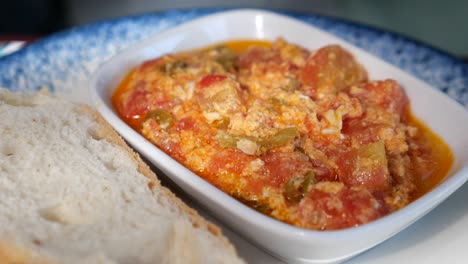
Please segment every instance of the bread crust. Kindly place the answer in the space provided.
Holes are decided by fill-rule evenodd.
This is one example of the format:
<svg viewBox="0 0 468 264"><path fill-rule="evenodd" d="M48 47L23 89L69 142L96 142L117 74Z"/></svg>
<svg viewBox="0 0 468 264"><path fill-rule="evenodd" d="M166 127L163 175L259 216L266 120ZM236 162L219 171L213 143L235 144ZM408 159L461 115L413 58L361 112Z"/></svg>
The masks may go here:
<svg viewBox="0 0 468 264"><path fill-rule="evenodd" d="M58 262L52 260L44 256L40 256L33 250L22 247L17 246L9 242L4 241L0 241L0 263L5 264L57 264Z"/></svg>

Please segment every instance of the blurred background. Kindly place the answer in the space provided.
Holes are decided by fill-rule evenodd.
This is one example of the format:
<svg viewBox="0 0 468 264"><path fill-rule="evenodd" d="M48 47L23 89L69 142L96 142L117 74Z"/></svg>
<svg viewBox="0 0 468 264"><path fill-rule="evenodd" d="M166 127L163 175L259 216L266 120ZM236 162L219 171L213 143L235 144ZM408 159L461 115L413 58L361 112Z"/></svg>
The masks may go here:
<svg viewBox="0 0 468 264"><path fill-rule="evenodd" d="M219 7L224 8L251 7L324 15L341 18L376 27L397 32L426 43L459 57L468 59L468 0L437 0L415 1L398 0L390 1L356 0L241 0L234 1L214 0L185 1L181 0L27 0L16 0L14 1L2 1L0 12L0 39L20 39L31 40L71 27L122 16L133 15L151 12L163 11L168 9L207 8Z"/></svg>

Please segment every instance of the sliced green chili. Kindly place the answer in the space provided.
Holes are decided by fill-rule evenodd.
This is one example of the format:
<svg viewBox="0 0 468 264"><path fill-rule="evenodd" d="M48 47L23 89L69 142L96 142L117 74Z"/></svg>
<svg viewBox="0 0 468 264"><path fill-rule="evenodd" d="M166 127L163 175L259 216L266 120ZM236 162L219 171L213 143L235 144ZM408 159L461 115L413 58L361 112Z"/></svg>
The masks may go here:
<svg viewBox="0 0 468 264"><path fill-rule="evenodd" d="M188 67L188 63L184 61L172 61L166 63L160 67L160 71L164 73L164 74L171 75L175 74L177 71L182 70Z"/></svg>
<svg viewBox="0 0 468 264"><path fill-rule="evenodd" d="M309 187L316 182L314 172L311 170L304 175L300 177L295 177L288 180L284 186L283 192L284 196L288 202L296 203L300 202L301 199L305 197L308 192Z"/></svg>
<svg viewBox="0 0 468 264"><path fill-rule="evenodd" d="M172 116L167 111L160 109L156 109L151 111L146 115L145 120L151 119L155 119L158 124L164 127L165 126L169 126L172 120Z"/></svg>

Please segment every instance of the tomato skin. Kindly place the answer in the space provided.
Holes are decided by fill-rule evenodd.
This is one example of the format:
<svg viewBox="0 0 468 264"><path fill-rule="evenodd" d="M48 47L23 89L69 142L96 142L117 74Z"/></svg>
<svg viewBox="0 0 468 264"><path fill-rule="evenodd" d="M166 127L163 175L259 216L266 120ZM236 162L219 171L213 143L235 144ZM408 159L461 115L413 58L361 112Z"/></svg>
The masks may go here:
<svg viewBox="0 0 468 264"><path fill-rule="evenodd" d="M293 176L305 175L308 171L312 170L312 165L304 154L296 152L291 153L275 152L271 152L266 154L263 158L265 163L265 167L269 172L269 176L267 180L269 185L275 187L280 187L289 179L295 177Z"/></svg>
<svg viewBox="0 0 468 264"><path fill-rule="evenodd" d="M212 74L204 77L199 83L200 88L205 88L214 84L222 81L226 79L227 77L223 75Z"/></svg>
<svg viewBox="0 0 468 264"><path fill-rule="evenodd" d="M347 136L348 139L351 139L362 145L368 144L379 140L378 133L384 126L384 125L366 122L366 119L361 117L362 118L354 118L345 120L343 123L342 133Z"/></svg>
<svg viewBox="0 0 468 264"><path fill-rule="evenodd" d="M235 193L241 190L243 194L251 193L252 194L257 194L261 193L263 186L258 179L251 177L241 177L242 173L248 164L256 158L246 154L238 150L230 149L221 149L212 156L207 169L202 172L200 172L204 177L208 181L225 192L230 193ZM230 175L236 175L237 180L233 182L228 182L223 179L225 177L233 177ZM247 183L244 189L239 188L241 179L246 181Z"/></svg>
<svg viewBox="0 0 468 264"><path fill-rule="evenodd" d="M371 193L362 189L355 189L344 186L338 193L325 192L314 188L309 192L308 196L303 199L299 205L298 212L302 222L303 227L319 230L333 230L356 226L371 221L380 217L384 214L381 203L373 197Z"/></svg>
<svg viewBox="0 0 468 264"><path fill-rule="evenodd" d="M376 104L382 107L389 112L394 113L400 115L400 117L405 118L407 110L408 110L409 100L405 92L397 82L390 79L381 81L369 82L358 85L366 91L352 95L358 97L362 101L367 103Z"/></svg>
<svg viewBox="0 0 468 264"><path fill-rule="evenodd" d="M319 49L312 55L306 63L301 72L301 80L303 84L305 93L313 98L317 98L329 94L334 94L346 87L363 81L367 79L367 73L363 68L354 58L351 54L338 45L330 45Z"/></svg>
<svg viewBox="0 0 468 264"><path fill-rule="evenodd" d="M148 97L149 97L149 93L146 88L146 82L140 80L133 88L130 93L127 100L123 105L122 112L126 119L137 119L143 117L149 111L150 107Z"/></svg>
<svg viewBox="0 0 468 264"><path fill-rule="evenodd" d="M339 169L340 174L339 177L342 182L349 186L363 187L369 190L384 190L388 189L391 183L391 177L388 171L386 162L377 163L370 167L362 168L359 164L359 154L354 150L345 153L341 155L337 162Z"/></svg>
<svg viewBox="0 0 468 264"><path fill-rule="evenodd" d="M384 142L380 140L357 147L339 154L337 161L340 181L344 183L348 186L362 187L372 191L377 190L388 190L392 182L392 178L389 172L386 152Z"/></svg>
<svg viewBox="0 0 468 264"><path fill-rule="evenodd" d="M196 122L193 118L187 117L182 119L181 119L177 121L177 123L175 127L176 131L192 130L193 130L195 126L195 122Z"/></svg>
<svg viewBox="0 0 468 264"><path fill-rule="evenodd" d="M249 69L255 63L271 61L273 59L271 55L265 49L261 48L252 48L249 50L239 58L238 63L239 68L244 69Z"/></svg>
<svg viewBox="0 0 468 264"><path fill-rule="evenodd" d="M227 171L237 175L240 175L244 169L244 168L253 158L241 152L236 150L227 149L217 153L213 158L210 165L210 169L216 172Z"/></svg>
<svg viewBox="0 0 468 264"><path fill-rule="evenodd" d="M311 159L310 161L313 167L313 168L317 181L332 181L337 179L336 173L334 169L330 168L324 161Z"/></svg>
<svg viewBox="0 0 468 264"><path fill-rule="evenodd" d="M120 99L115 99L121 101L116 104L119 112L119 113L126 122L136 129L140 129L142 123L145 119L147 114L154 109L160 109L168 111L177 103L167 97L163 92L156 89L151 89L146 81L139 81L134 85L126 92L119 95Z"/></svg>

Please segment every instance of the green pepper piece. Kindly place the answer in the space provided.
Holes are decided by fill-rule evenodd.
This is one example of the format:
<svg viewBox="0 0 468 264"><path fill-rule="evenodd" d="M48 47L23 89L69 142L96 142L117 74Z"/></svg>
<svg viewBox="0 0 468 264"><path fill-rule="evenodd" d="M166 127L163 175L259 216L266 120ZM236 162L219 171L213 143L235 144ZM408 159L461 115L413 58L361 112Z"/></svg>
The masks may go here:
<svg viewBox="0 0 468 264"><path fill-rule="evenodd" d="M226 70L234 70L236 65L235 64L236 57L228 47L224 45L220 45L215 48L215 49L217 53L216 62L217 62Z"/></svg>
<svg viewBox="0 0 468 264"><path fill-rule="evenodd" d="M235 64L234 60L235 59L231 57L227 57L223 56L216 59L217 62L226 70L234 69Z"/></svg>
<svg viewBox="0 0 468 264"><path fill-rule="evenodd" d="M304 197L305 195L308 191L309 186L315 183L316 179L315 178L315 174L313 170L310 170L305 174L303 183L301 187L301 192Z"/></svg>
<svg viewBox="0 0 468 264"><path fill-rule="evenodd" d="M251 141L256 142L256 138L255 137L247 136L242 136L230 134L222 131L219 131L216 137L222 147L227 148L225 147L233 148L237 148L237 142L242 139L247 139Z"/></svg>
<svg viewBox="0 0 468 264"><path fill-rule="evenodd" d="M308 192L309 186L316 182L314 172L311 170L306 173L306 174L302 176L289 179L284 186L284 191L283 193L286 200L293 203L298 203L305 197Z"/></svg>
<svg viewBox="0 0 468 264"><path fill-rule="evenodd" d="M160 67L160 71L164 73L164 74L171 75L175 74L178 71L184 69L188 67L188 63L184 61L172 61L166 63Z"/></svg>
<svg viewBox="0 0 468 264"><path fill-rule="evenodd" d="M297 80L293 78L288 78L289 83L285 86L280 87L280 89L281 89L288 92L292 92L296 91L299 87L300 86L300 82Z"/></svg>
<svg viewBox="0 0 468 264"><path fill-rule="evenodd" d="M371 143L367 145L363 146L357 150L357 162L359 162L360 167L367 168L367 169L376 167L383 166L387 167L387 162L385 148L383 141L376 141L378 142ZM372 161L374 162L367 162Z"/></svg>
<svg viewBox="0 0 468 264"><path fill-rule="evenodd" d="M294 139L297 135L299 130L295 127L289 127L287 128L282 129L274 135L260 140L259 143L262 147L268 149L279 146L283 145Z"/></svg>
<svg viewBox="0 0 468 264"><path fill-rule="evenodd" d="M298 132L297 127L289 127L281 130L274 135L266 138L258 138L251 136L233 135L222 131L218 132L216 137L222 147L227 148L225 147L236 148L237 146L237 142L242 139L246 139L256 143L261 146L261 153L269 149L283 145L287 143L295 138Z"/></svg>
<svg viewBox="0 0 468 264"><path fill-rule="evenodd" d="M160 109L156 109L151 111L146 115L145 120L151 119L155 119L158 124L162 127L165 128L169 126L172 120L172 116L167 111Z"/></svg>

